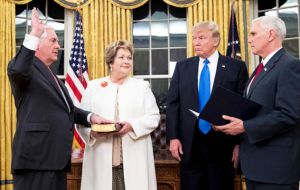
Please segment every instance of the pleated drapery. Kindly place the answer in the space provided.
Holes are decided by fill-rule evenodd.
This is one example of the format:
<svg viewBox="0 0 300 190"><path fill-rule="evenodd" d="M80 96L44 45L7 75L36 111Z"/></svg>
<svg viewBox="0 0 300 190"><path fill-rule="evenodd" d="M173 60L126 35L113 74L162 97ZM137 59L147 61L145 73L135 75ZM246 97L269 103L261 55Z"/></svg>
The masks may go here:
<svg viewBox="0 0 300 190"><path fill-rule="evenodd" d="M90 79L102 77L108 74L108 69L105 63L104 56L105 47L110 43L117 40L125 40L132 41L132 18L130 10L121 8L111 3L110 0L95 0L87 6L83 8L83 32L85 43L85 48L88 62L89 70L89 75Z"/></svg>
<svg viewBox="0 0 300 190"><path fill-rule="evenodd" d="M16 112L13 99L10 88L9 81L7 75L7 65L9 61L15 54L15 46L16 48L15 39L15 5L8 0L0 0L0 56L0 98L1 96L0 105L0 169L0 190L12 190L13 188L12 184L11 165L11 155L12 139L15 131L16 121Z"/></svg>

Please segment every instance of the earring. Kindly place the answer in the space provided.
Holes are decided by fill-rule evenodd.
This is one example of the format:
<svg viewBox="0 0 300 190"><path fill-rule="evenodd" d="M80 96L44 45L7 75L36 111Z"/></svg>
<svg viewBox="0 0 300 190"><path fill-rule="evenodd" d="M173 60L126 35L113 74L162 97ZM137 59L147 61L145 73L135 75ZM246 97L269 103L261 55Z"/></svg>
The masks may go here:
<svg viewBox="0 0 300 190"><path fill-rule="evenodd" d="M112 72L112 67L110 67L110 72Z"/></svg>

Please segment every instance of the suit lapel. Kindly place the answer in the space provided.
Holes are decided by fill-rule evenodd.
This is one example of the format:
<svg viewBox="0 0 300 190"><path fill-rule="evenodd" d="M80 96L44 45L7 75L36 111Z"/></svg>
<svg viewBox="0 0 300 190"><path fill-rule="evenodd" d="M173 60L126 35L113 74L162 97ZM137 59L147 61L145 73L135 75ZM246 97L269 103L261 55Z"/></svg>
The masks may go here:
<svg viewBox="0 0 300 190"><path fill-rule="evenodd" d="M266 77L276 64L281 56L285 53L285 51L284 49L280 49L279 51L274 54L272 58L268 61L264 67L264 68L257 77L251 84L248 92L247 97L250 97L253 91L258 84L262 81L264 77ZM252 74L246 88L247 89L250 82L254 76L255 71L256 73L257 67L254 72Z"/></svg>
<svg viewBox="0 0 300 190"><path fill-rule="evenodd" d="M223 78L225 74L226 68L229 66L228 63L224 57L225 56L222 56L219 52L219 58L218 60L216 72L213 86L213 91L223 80Z"/></svg>
<svg viewBox="0 0 300 190"><path fill-rule="evenodd" d="M68 110L68 108L63 97L59 88L55 80L47 67L39 59L35 57L34 64L40 72L45 78L49 84L50 85L54 88L60 97L63 101L67 110ZM66 97L70 99L71 100L69 96L64 92ZM71 105L73 105L73 103L71 104L69 100L67 100L70 106ZM60 85L62 90L64 91L64 89L61 84ZM60 84L59 80L57 80Z"/></svg>
<svg viewBox="0 0 300 190"><path fill-rule="evenodd" d="M194 99L198 101L198 78L199 72L198 74L199 64L199 57L197 56L189 63L187 64L191 64L190 65L188 73L190 73L190 77L188 78L191 78L191 84L193 84L193 91Z"/></svg>
<svg viewBox="0 0 300 190"><path fill-rule="evenodd" d="M66 87L65 88L65 84L59 79L58 78L58 82L66 98L66 100L67 100L71 110L73 107L74 107L72 99L69 95L69 93Z"/></svg>

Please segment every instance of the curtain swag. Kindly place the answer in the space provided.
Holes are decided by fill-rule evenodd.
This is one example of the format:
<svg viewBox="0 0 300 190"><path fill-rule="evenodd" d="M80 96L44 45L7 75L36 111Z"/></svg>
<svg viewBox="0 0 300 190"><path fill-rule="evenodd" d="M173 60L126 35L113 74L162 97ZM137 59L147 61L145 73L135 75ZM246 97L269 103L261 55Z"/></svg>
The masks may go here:
<svg viewBox="0 0 300 190"><path fill-rule="evenodd" d="M134 9L139 7L143 5L150 0L110 0L111 3L121 8L126 9Z"/></svg>
<svg viewBox="0 0 300 190"><path fill-rule="evenodd" d="M67 9L76 10L81 9L87 5L91 3L91 1L94 1L92 0L54 0L56 3L63 7Z"/></svg>
<svg viewBox="0 0 300 190"><path fill-rule="evenodd" d="M134 9L139 7L143 5L150 0L110 0L111 2L112 3L121 8L128 9ZM184 7L189 7L199 2L201 0L160 0L163 1L166 3L175 7L183 8Z"/></svg>
<svg viewBox="0 0 300 190"><path fill-rule="evenodd" d="M81 9L85 6L89 4L89 3L94 0L53 0L61 6L68 9L76 10ZM15 4L21 4L19 5L26 4L32 1L33 0L8 0L8 2Z"/></svg>
<svg viewBox="0 0 300 190"><path fill-rule="evenodd" d="M21 4L19 5L26 4L32 1L33 0L8 0L8 2L15 4Z"/></svg>
<svg viewBox="0 0 300 190"><path fill-rule="evenodd" d="M201 0L162 0L166 3L175 7L181 8L185 7L189 7L199 2Z"/></svg>
<svg viewBox="0 0 300 190"><path fill-rule="evenodd" d="M53 0L61 6L68 9L76 10L79 8L81 9L87 5L94 0ZM111 2L112 3L121 8L128 9L134 9L139 7L143 5L150 0L110 0ZM181 8L185 7L189 7L199 2L201 0L161 0L170 5ZM16 4L26 4L32 1L33 0L7 0L10 2Z"/></svg>

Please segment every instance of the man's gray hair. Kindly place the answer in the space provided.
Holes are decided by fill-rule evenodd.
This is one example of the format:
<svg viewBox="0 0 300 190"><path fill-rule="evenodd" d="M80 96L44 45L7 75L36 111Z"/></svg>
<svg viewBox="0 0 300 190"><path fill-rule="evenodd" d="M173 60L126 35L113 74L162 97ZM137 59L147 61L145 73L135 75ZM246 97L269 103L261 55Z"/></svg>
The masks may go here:
<svg viewBox="0 0 300 190"><path fill-rule="evenodd" d="M46 38L47 36L48 35L47 30L51 30L55 31L54 27L53 27L49 25L45 25L44 31L40 38L40 40L42 40Z"/></svg>
<svg viewBox="0 0 300 190"><path fill-rule="evenodd" d="M285 24L283 20L277 17L269 15L264 16L260 17L259 17L253 20L252 23L256 22L260 22L261 27L266 30L273 29L278 37L282 40L285 38L286 34L286 28Z"/></svg>

